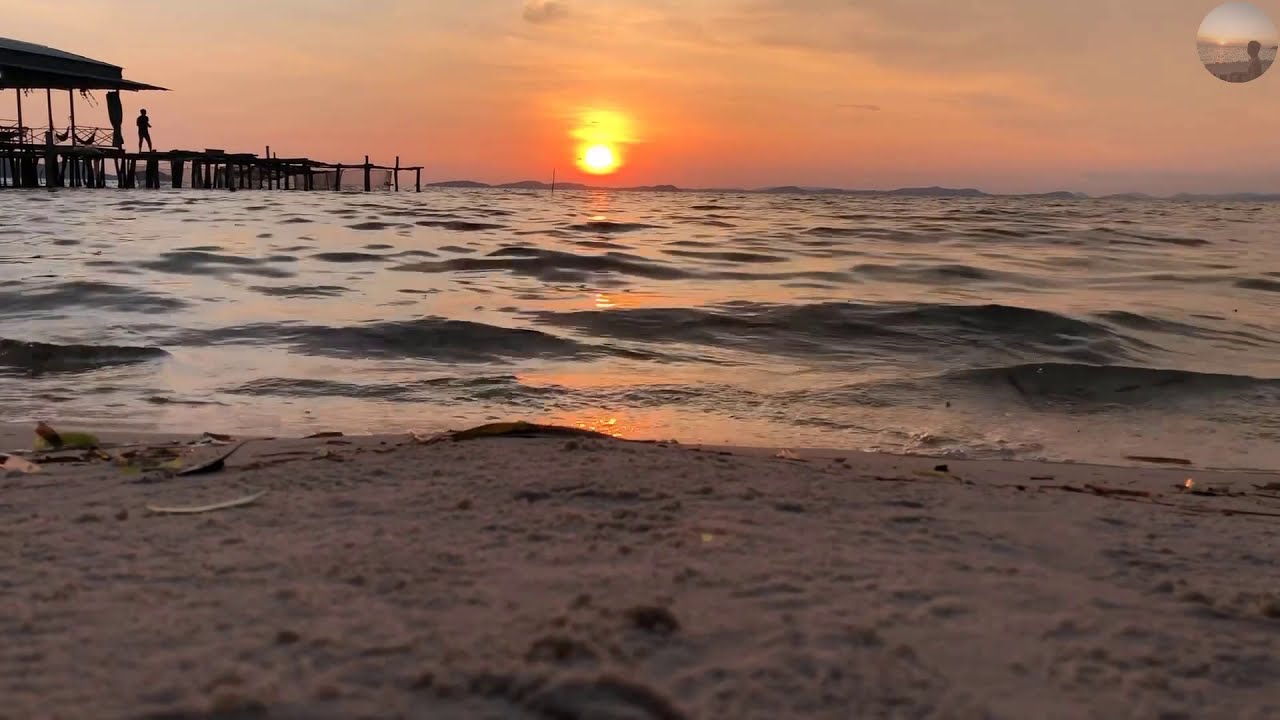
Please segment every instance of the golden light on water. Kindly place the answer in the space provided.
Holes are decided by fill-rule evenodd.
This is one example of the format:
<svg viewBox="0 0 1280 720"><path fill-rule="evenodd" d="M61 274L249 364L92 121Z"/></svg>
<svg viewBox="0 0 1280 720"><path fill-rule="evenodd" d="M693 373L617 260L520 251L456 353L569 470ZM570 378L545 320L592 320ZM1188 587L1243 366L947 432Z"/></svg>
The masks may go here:
<svg viewBox="0 0 1280 720"><path fill-rule="evenodd" d="M610 416L591 419L584 419L574 422L573 425L577 428L604 434L619 438L624 437L627 429L625 425L619 422L619 418Z"/></svg>

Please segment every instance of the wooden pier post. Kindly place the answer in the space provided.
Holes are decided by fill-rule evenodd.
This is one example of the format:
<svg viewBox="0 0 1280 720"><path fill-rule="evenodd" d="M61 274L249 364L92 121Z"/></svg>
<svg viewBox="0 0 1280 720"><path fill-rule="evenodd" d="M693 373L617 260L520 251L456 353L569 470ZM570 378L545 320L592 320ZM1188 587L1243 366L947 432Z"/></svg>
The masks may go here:
<svg viewBox="0 0 1280 720"><path fill-rule="evenodd" d="M394 182L394 190L399 193L400 156L396 156L395 159Z"/></svg>
<svg viewBox="0 0 1280 720"><path fill-rule="evenodd" d="M416 192L421 192L421 168L417 168L415 171L416 175L415 186L416 184Z"/></svg>
<svg viewBox="0 0 1280 720"><path fill-rule="evenodd" d="M19 136L18 137L18 141L20 144L25 142L25 138L22 101L23 93L23 89L20 88L16 89L17 97L17 120Z"/></svg>
<svg viewBox="0 0 1280 720"><path fill-rule="evenodd" d="M342 180L343 167L340 163L335 169L334 190L340 192Z"/></svg>
<svg viewBox="0 0 1280 720"><path fill-rule="evenodd" d="M371 167L368 154L365 156L364 171L364 192L371 192Z"/></svg>
<svg viewBox="0 0 1280 720"><path fill-rule="evenodd" d="M68 90L69 96L70 118L70 123L71 125L69 133L72 146L76 146L78 142L76 135L76 127L74 101L74 90Z"/></svg>
<svg viewBox="0 0 1280 720"><path fill-rule="evenodd" d="M49 124L49 133L48 138L51 145L54 131L54 126L52 110L51 90L46 89L47 108Z"/></svg>
<svg viewBox="0 0 1280 720"><path fill-rule="evenodd" d="M50 128L45 135L45 188L52 189L56 187L60 184L57 157L56 151L54 147L54 133L51 122Z"/></svg>

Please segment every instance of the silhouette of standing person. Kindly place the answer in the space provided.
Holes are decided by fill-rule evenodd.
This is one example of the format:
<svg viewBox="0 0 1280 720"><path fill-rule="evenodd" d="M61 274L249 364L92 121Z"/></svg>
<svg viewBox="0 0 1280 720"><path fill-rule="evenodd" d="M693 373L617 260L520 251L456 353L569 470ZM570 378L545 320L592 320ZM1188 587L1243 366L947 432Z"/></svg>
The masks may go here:
<svg viewBox="0 0 1280 720"><path fill-rule="evenodd" d="M150 135L150 120L145 109L142 109L137 119L137 124L139 136L139 152L142 152L142 145L145 140L149 151L154 152L152 141Z"/></svg>
<svg viewBox="0 0 1280 720"><path fill-rule="evenodd" d="M1258 79L1263 73L1262 63L1260 58L1261 42L1254 40L1248 43L1247 50L1250 57L1248 71L1249 80Z"/></svg>

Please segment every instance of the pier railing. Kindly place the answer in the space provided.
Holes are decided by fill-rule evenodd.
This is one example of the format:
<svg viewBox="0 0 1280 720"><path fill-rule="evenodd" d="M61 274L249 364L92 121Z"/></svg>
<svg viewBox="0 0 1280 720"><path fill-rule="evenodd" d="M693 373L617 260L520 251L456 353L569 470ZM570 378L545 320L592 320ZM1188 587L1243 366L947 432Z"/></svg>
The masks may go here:
<svg viewBox="0 0 1280 720"><path fill-rule="evenodd" d="M113 148L114 130L110 128L88 127L77 127L73 130L70 126L62 128L52 127L54 144L104 148ZM40 127L24 126L20 127L16 121L0 119L0 143L23 145L46 145L46 134L52 129L46 126Z"/></svg>

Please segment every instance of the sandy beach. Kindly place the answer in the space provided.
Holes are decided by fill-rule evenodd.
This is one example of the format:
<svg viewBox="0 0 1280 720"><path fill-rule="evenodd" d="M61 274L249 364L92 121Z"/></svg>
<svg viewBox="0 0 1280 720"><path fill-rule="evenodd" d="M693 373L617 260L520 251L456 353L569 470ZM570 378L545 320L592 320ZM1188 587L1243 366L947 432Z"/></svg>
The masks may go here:
<svg viewBox="0 0 1280 720"><path fill-rule="evenodd" d="M43 462L40 472L3 475L0 639L0 718L926 718L1280 718L1280 597L1275 584L1280 474L998 462L965 462L805 450L703 448L578 437L498 437L432 442L402 435L250 441L214 473L175 475L236 447L234 438L150 451L155 470L126 469L113 461ZM255 496L249 504L193 515L166 512ZM0 448L31 447L31 428L7 428ZM99 436L109 455L129 457L127 442L161 439Z"/></svg>
<svg viewBox="0 0 1280 720"><path fill-rule="evenodd" d="M1249 68L1249 64L1246 60L1245 62L1205 63L1206 68L1211 73L1221 79L1227 80L1235 76L1242 78L1240 81L1245 81ZM1262 64L1264 74L1268 71L1273 63L1271 60L1264 60Z"/></svg>

